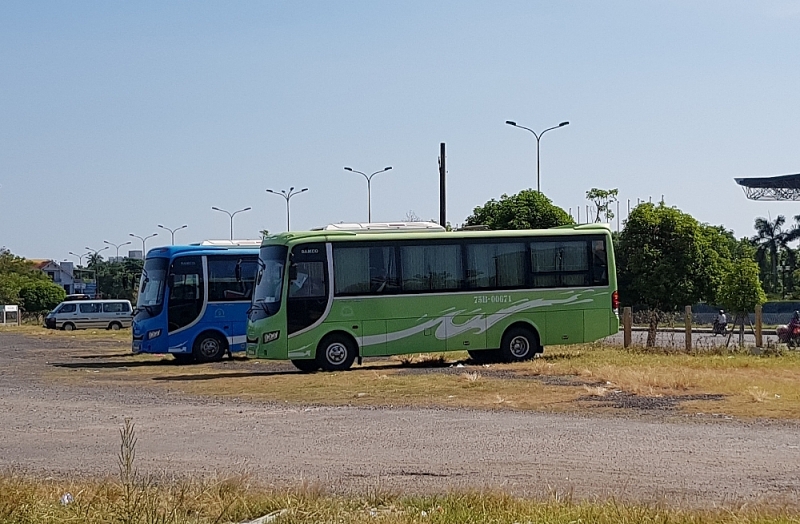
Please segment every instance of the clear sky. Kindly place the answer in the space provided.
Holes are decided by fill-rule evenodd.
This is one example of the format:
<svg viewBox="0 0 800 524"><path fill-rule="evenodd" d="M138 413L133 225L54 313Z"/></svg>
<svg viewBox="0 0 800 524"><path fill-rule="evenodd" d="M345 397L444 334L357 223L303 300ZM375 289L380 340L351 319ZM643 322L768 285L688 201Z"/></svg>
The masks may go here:
<svg viewBox="0 0 800 524"><path fill-rule="evenodd" d="M169 242L169 234L156 226L190 226L176 234L177 244L229 236L230 219L211 206L232 210L253 207L235 217L236 238L257 238L259 230L285 230L285 200L264 191L308 187L309 191L291 199L292 229L305 229L339 221L367 221L367 182L343 166L370 173L392 165L394 170L374 176L372 187L372 221L402 220L410 210L423 219L438 217L438 157L440 141L447 144L448 220L457 225L486 200L536 186L536 141L530 133L504 124L507 119L540 131L568 119L569 126L546 133L541 141L542 191L565 210L586 206L585 192L592 187L619 188L624 220L628 200L661 198L705 222L725 225L739 236L752 235L754 217L800 214L800 203L748 202L732 178L800 173L800 4L794 1L438 1L62 2L4 0L0 5L0 244L25 257L61 259L110 243L135 242L121 251L142 246L128 234L160 234L147 247Z"/></svg>

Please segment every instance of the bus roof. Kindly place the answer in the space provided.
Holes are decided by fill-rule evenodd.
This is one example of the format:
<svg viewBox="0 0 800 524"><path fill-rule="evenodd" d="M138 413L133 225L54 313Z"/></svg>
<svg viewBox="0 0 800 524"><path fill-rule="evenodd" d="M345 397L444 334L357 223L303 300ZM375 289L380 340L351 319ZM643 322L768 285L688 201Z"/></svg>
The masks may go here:
<svg viewBox="0 0 800 524"><path fill-rule="evenodd" d="M232 244L226 245L207 244L201 243L197 244L165 246L150 249L147 254L147 258L169 258L178 254L185 253L193 253L199 255L214 253L245 254L253 254L254 250L260 247L261 241L249 240L248 244L236 245ZM243 241L233 241L237 243Z"/></svg>
<svg viewBox="0 0 800 524"><path fill-rule="evenodd" d="M538 236L544 237L551 236L563 236L597 234L609 234L611 230L610 224L600 223L561 226L547 229L509 230L458 230L449 232L445 230L413 230L401 229L361 231L328 229L318 229L310 231L300 231L286 232L268 236L264 238L262 245L291 244L298 242L326 241L387 240L412 239L424 239L495 238L508 238Z"/></svg>

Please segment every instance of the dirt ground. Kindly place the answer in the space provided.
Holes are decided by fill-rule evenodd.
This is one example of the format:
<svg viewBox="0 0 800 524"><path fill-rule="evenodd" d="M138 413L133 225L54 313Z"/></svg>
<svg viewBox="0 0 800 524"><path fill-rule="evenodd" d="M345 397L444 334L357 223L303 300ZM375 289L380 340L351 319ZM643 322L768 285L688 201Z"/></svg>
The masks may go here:
<svg viewBox="0 0 800 524"><path fill-rule="evenodd" d="M116 475L120 428L126 416L134 420L138 439L136 460L140 471L185 475L246 474L266 485L295 487L308 484L334 492L386 490L401 493L425 493L469 489L489 489L529 496L613 497L620 500L699 507L759 502L800 506L800 425L794 422L742 421L711 414L678 417L665 414L664 401L656 399L629 416L549 414L495 410L325 407L245 401L241 399L190 397L166 389L127 385L124 380L99 385L88 380L98 367L81 365L128 352L128 342L58 337L41 338L0 332L0 468L21 470L39 476ZM77 372L70 381L52 380L51 370L67 366ZM448 373L447 368L429 371Z"/></svg>

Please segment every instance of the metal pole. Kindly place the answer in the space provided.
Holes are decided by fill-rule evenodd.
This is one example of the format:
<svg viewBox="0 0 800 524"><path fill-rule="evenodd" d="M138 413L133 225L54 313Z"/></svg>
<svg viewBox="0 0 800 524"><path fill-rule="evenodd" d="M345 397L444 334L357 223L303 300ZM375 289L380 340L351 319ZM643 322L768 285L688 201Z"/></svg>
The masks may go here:
<svg viewBox="0 0 800 524"><path fill-rule="evenodd" d="M371 177L367 177L368 189L368 223L371 223Z"/></svg>
<svg viewBox="0 0 800 524"><path fill-rule="evenodd" d="M537 152L537 192L541 193L540 186L540 136L536 136Z"/></svg>

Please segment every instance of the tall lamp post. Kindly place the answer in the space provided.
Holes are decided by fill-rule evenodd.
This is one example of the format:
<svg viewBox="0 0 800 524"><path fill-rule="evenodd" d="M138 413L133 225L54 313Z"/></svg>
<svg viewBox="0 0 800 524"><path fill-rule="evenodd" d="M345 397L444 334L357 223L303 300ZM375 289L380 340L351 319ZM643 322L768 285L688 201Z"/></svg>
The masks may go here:
<svg viewBox="0 0 800 524"><path fill-rule="evenodd" d="M228 214L230 218L230 239L233 240L234 238L234 227L233 222L234 216L238 213L250 210L252 207L248 207L235 211L232 213L226 210L216 207L212 206L211 210L216 210Z"/></svg>
<svg viewBox="0 0 800 524"><path fill-rule="evenodd" d="M544 133L551 130L560 128L565 126L570 123L567 121L561 122L559 125L548 128L542 131L538 134L530 128L519 125L513 121L506 121L505 123L514 127L526 130L530 132L535 136L537 145L537 192L541 192L540 187L540 159L539 155L540 145L540 140Z"/></svg>
<svg viewBox="0 0 800 524"><path fill-rule="evenodd" d="M158 227L166 230L170 232L171 236L171 245L174 245L174 235L176 231L183 229L188 227L188 225L184 225L177 228L172 229L164 226L158 223Z"/></svg>
<svg viewBox="0 0 800 524"><path fill-rule="evenodd" d="M351 172L360 174L364 176L367 181L368 189L368 222L372 223L371 222L371 181L372 177L379 173L385 172L391 170L392 166L388 166L383 169L368 175L360 171L355 170L350 167L344 167L344 170Z"/></svg>
<svg viewBox="0 0 800 524"><path fill-rule="evenodd" d="M154 233L150 235L144 237L136 235L130 232L129 236L140 239L142 242L142 259L144 260L146 256L146 241L150 238L154 237L158 235L158 233Z"/></svg>
<svg viewBox="0 0 800 524"><path fill-rule="evenodd" d="M116 254L115 261L119 261L119 248L126 245L129 245L133 242L129 241L124 243L119 244L115 244L110 242L106 240L102 241L110 246L114 246L116 250Z"/></svg>
<svg viewBox="0 0 800 524"><path fill-rule="evenodd" d="M287 223L287 231L291 231L290 224L290 203L289 205L290 198L296 195L307 191L309 188L304 188L297 191L296 192L294 187L290 187L289 191L284 190L276 191L270 189L266 189L266 192L277 195L283 197L286 201Z"/></svg>

